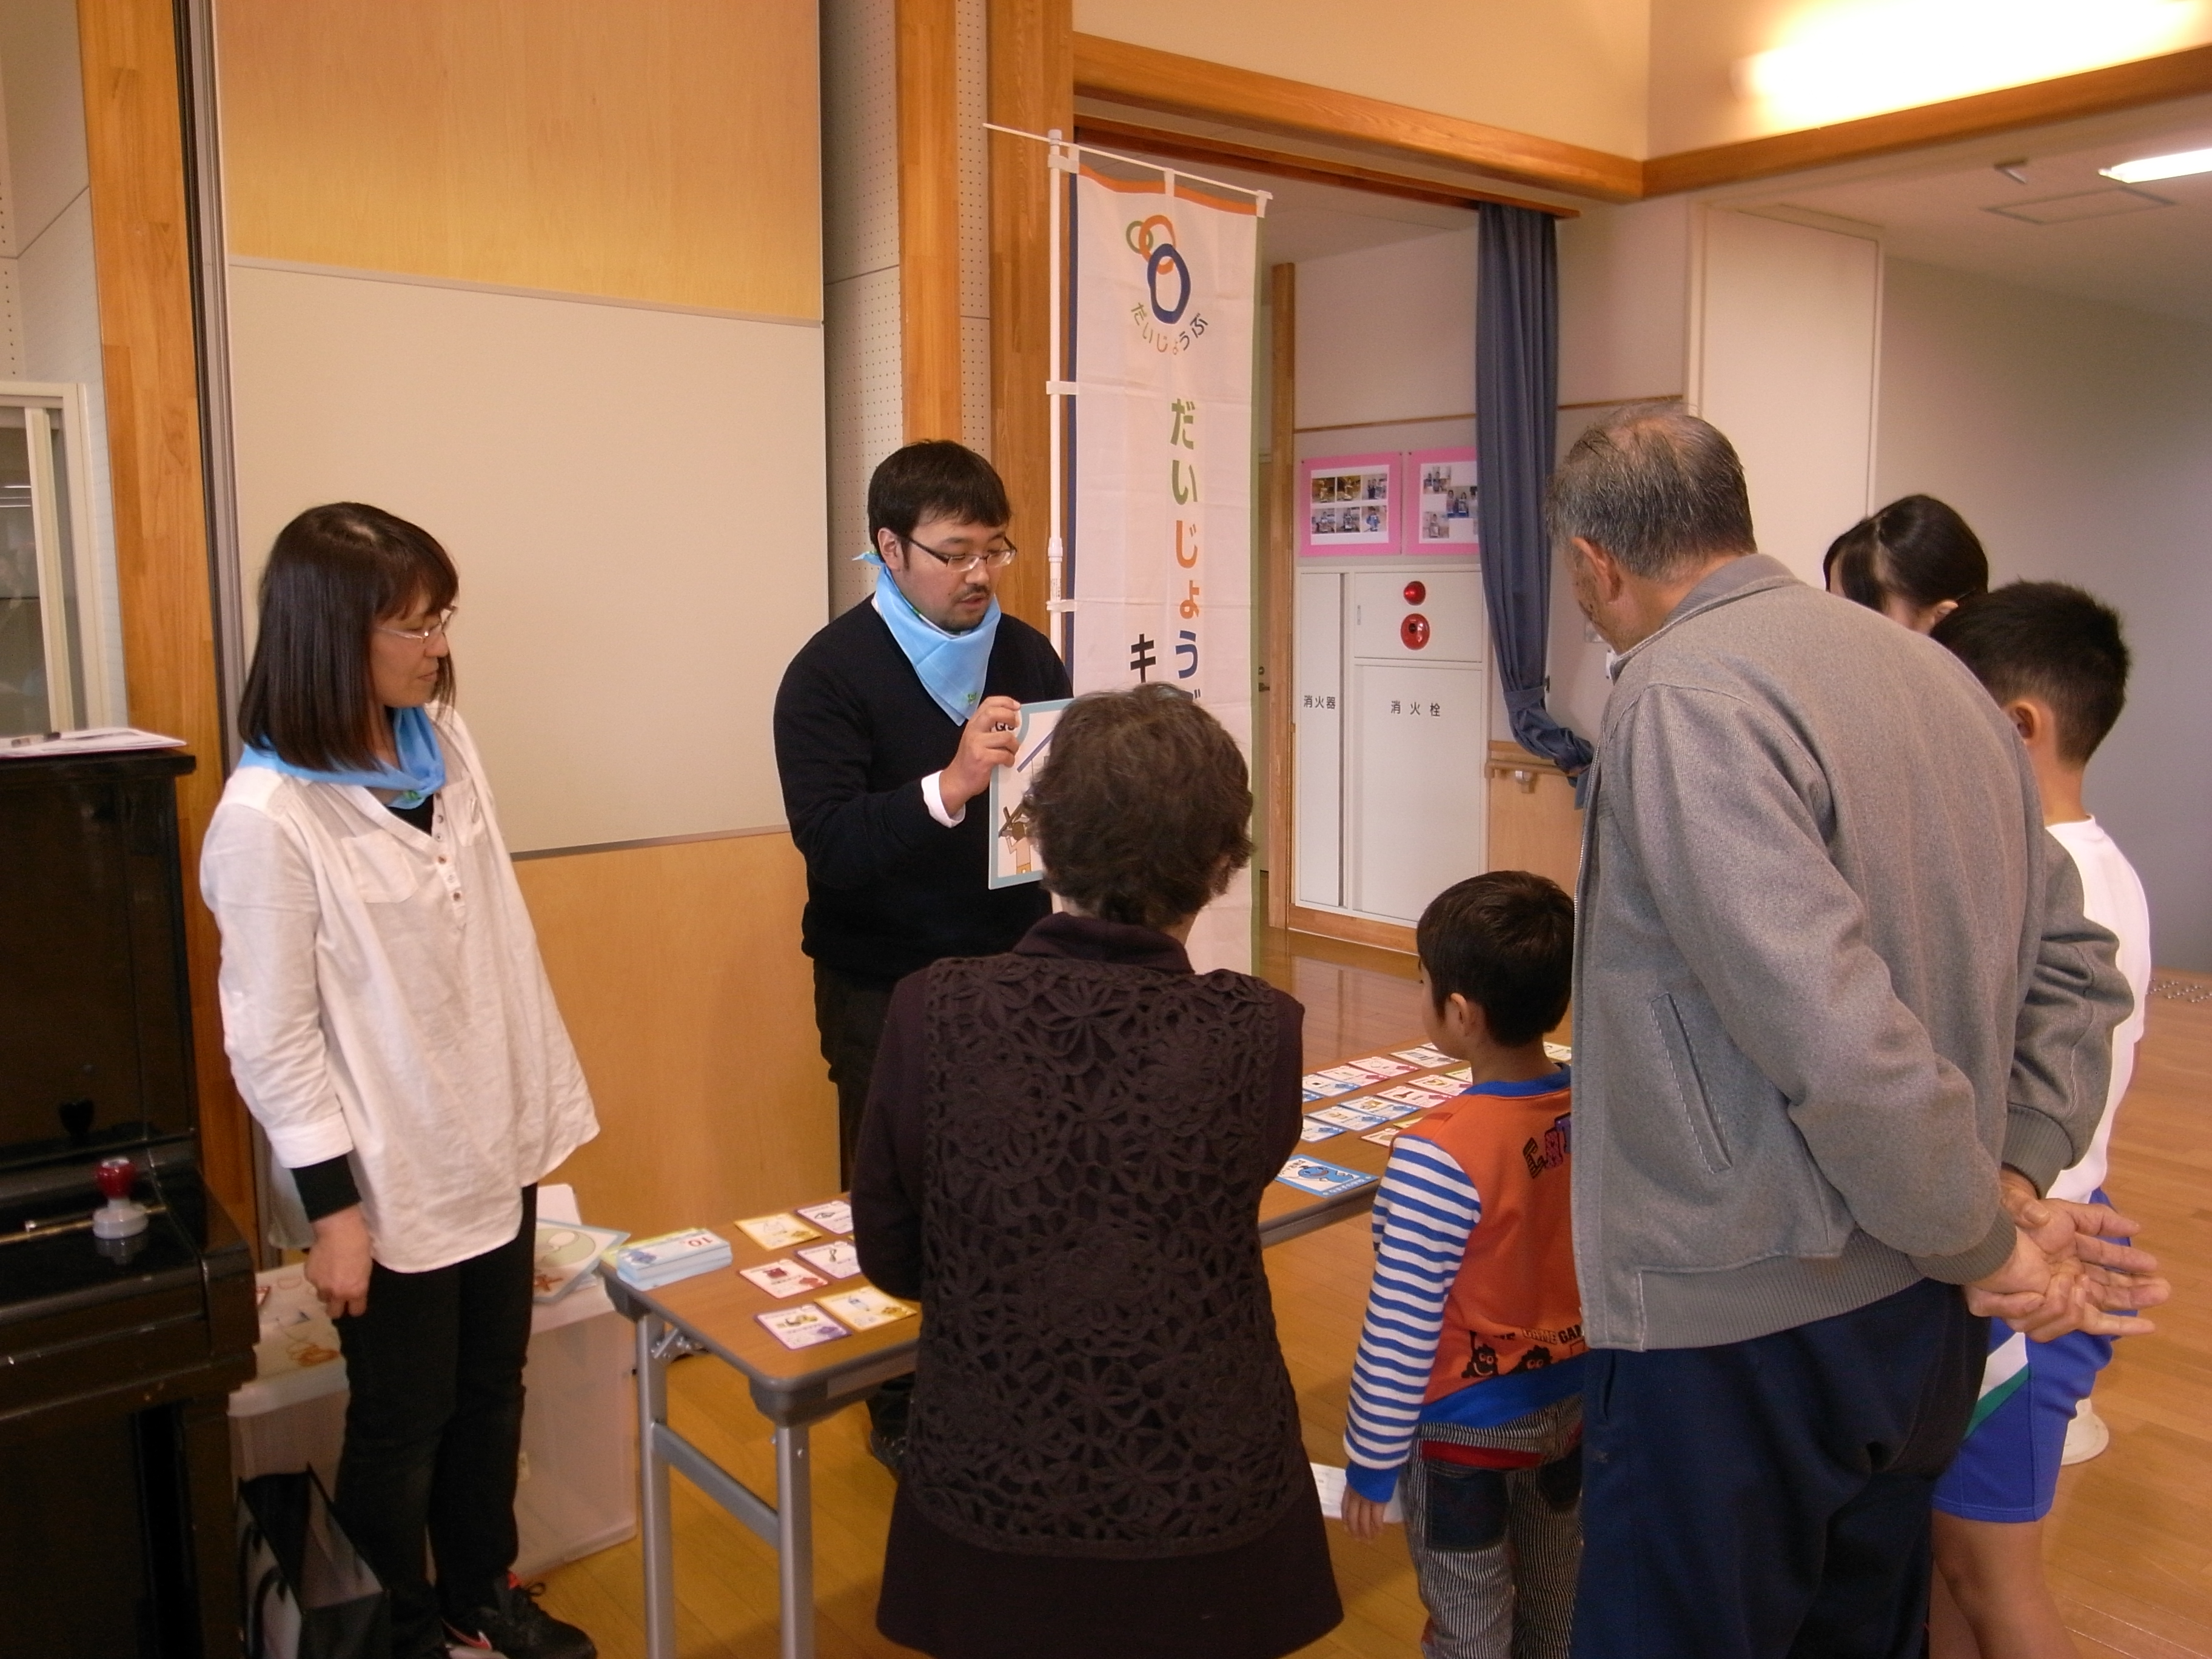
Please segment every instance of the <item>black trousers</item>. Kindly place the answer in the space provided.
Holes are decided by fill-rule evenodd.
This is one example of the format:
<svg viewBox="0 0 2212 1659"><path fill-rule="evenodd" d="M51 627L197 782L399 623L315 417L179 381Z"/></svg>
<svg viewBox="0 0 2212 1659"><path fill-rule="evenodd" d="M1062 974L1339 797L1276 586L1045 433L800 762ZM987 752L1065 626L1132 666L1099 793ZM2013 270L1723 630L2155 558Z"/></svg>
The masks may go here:
<svg viewBox="0 0 2212 1659"><path fill-rule="evenodd" d="M475 1257L428 1273L403 1273L374 1266L363 1314L336 1321L351 1388L335 1502L340 1522L391 1593L394 1655L404 1659L435 1650L441 1612L456 1617L491 1604L491 1589L504 1583L518 1549L514 1508L524 1403L522 1374L530 1340L537 1188L524 1188L522 1224L514 1241ZM426 1535L438 1569L434 1591L425 1569Z"/></svg>
<svg viewBox="0 0 2212 1659"><path fill-rule="evenodd" d="M841 1188L849 1188L860 1127L894 981L864 979L816 962L814 965L815 1008L821 1049L838 1097Z"/></svg>
<svg viewBox="0 0 2212 1659"><path fill-rule="evenodd" d="M1987 1346L1987 1321L1969 1316L1957 1287L1926 1280L1860 1310L1749 1341L1707 1348L1590 1352L1584 1390L1584 1540L1572 1639L1576 1659L1916 1659L1925 1651L1931 1494L1960 1443L1977 1395Z"/></svg>

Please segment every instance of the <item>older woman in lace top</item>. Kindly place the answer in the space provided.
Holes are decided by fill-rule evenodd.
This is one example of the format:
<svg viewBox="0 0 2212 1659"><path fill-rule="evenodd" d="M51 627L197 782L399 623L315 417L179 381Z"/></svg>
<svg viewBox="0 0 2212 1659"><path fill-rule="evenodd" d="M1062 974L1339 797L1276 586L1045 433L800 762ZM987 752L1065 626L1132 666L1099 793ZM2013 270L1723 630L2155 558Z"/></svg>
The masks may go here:
<svg viewBox="0 0 2212 1659"><path fill-rule="evenodd" d="M1030 800L1048 884L1064 903L1006 955L938 962L895 991L864 1126L853 1192L860 1261L875 1283L925 1304L911 1426L890 1536L878 1626L891 1639L945 1659L1275 1658L1318 1639L1342 1617L1291 1387L1277 1340L1256 1224L1261 1194L1297 1143L1303 1009L1285 994L1242 973L1194 973L1183 945L1195 916L1250 857L1247 770L1233 740L1194 701L1168 687L1082 697L1063 716Z"/></svg>

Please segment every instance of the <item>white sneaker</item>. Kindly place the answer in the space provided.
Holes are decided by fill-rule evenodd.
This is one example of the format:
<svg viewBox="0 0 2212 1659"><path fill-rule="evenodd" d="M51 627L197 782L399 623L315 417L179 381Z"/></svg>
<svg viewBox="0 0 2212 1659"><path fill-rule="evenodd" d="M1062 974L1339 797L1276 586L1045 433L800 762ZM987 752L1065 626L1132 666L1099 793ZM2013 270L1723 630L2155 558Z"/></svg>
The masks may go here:
<svg viewBox="0 0 2212 1659"><path fill-rule="evenodd" d="M2091 1400L2085 1396L2078 1404L2075 1416L2068 1425L2061 1460L2062 1465L2073 1465L2094 1459L2106 1449L2111 1440L2111 1428L2094 1410Z"/></svg>

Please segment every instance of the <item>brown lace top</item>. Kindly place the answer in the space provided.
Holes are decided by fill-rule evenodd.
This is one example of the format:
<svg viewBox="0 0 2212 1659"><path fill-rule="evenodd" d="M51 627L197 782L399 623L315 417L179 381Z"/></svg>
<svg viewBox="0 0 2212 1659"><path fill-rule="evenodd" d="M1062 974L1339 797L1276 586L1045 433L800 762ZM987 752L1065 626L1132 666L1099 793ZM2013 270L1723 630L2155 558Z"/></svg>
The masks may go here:
<svg viewBox="0 0 2212 1659"><path fill-rule="evenodd" d="M1010 955L942 961L902 982L891 1003L853 1186L861 1265L883 1288L925 1304L904 1483L907 1496L938 1527L973 1545L1020 1553L1148 1559L1231 1548L1260 1536L1313 1492L1291 1382L1279 1348L1256 1227L1259 1197L1297 1144L1303 1009L1259 980L1225 971L1193 975L1180 945L1150 930L1057 915L1039 923Z"/></svg>

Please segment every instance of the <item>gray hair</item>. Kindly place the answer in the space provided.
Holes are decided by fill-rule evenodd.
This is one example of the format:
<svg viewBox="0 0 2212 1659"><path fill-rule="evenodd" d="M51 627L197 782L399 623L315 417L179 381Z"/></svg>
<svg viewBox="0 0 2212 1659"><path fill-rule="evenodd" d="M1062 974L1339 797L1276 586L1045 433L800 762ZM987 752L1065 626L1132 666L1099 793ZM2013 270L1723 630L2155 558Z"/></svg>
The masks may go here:
<svg viewBox="0 0 2212 1659"><path fill-rule="evenodd" d="M1743 468L1730 441L1711 424L1668 404L1645 404L1622 408L1587 429L1574 444L1550 480L1546 507L1555 546L1580 537L1608 552L1631 574L1649 580L1665 580L1714 555L1756 551Z"/></svg>

